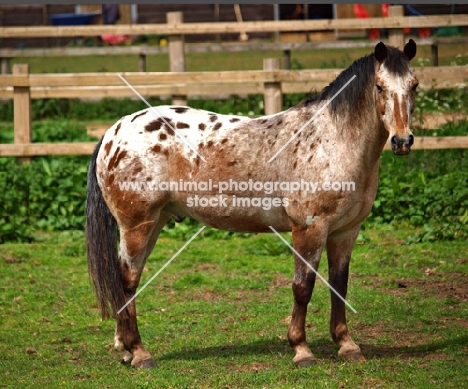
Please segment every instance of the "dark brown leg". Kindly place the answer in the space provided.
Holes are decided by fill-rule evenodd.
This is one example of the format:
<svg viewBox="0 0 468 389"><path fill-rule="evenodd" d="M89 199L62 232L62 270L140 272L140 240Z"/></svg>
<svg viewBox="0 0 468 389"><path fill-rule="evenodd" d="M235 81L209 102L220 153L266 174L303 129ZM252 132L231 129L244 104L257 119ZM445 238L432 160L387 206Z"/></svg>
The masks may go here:
<svg viewBox="0 0 468 389"><path fill-rule="evenodd" d="M336 236L329 237L327 241L327 253L329 268L329 281L332 287L344 298L346 298L348 281L349 265L351 254L360 226L358 226L347 232ZM330 332L333 340L340 348L338 353L339 357L350 360L365 360L359 347L354 343L349 334L346 320L345 303L331 291L331 303L332 307L331 311Z"/></svg>
<svg viewBox="0 0 468 389"><path fill-rule="evenodd" d="M145 263L155 244L161 230L167 221L169 217L163 214L157 223L144 223L131 230L125 230L121 231L120 265L122 280L125 292L127 302L135 295ZM121 362L130 363L133 367L140 368L148 368L156 366L150 353L146 350L142 343L137 324L135 299L127 306L128 318L122 318L117 315L117 323L114 341L116 350L125 351Z"/></svg>
<svg viewBox="0 0 468 389"><path fill-rule="evenodd" d="M314 356L307 345L305 329L305 323L307 312L307 306L310 301L316 277L314 272L295 254L295 270L293 284L293 291L294 301L291 320L288 333L288 340L295 353L293 361L298 367L304 367L317 363ZM303 228L293 228L293 245L296 251L315 269L317 269L320 261L321 254L324 244L323 233L318 226Z"/></svg>

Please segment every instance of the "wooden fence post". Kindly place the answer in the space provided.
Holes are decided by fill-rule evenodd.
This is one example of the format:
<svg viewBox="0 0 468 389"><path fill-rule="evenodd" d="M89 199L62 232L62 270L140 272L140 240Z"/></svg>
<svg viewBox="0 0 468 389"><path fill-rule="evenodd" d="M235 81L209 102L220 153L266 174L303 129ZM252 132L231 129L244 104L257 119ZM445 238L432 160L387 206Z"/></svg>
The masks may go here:
<svg viewBox="0 0 468 389"><path fill-rule="evenodd" d="M290 49L286 49L283 51L283 55L284 69L289 70L291 70L291 51Z"/></svg>
<svg viewBox="0 0 468 389"><path fill-rule="evenodd" d="M9 74L10 72L10 58L6 57L2 58L1 59L1 74Z"/></svg>
<svg viewBox="0 0 468 389"><path fill-rule="evenodd" d="M14 86L13 96L14 106L14 144L27 144L31 143L32 137L32 133L31 128L32 124L31 119L31 105L30 86ZM29 64L15 64L13 67L13 75L29 75ZM21 161L25 162L29 162L31 158L21 158Z"/></svg>
<svg viewBox="0 0 468 389"><path fill-rule="evenodd" d="M281 82L266 82L264 85L264 107L265 115L269 115L277 113L282 110L282 97ZM263 70L279 70L280 68L281 60L278 58L263 59Z"/></svg>
<svg viewBox="0 0 468 389"><path fill-rule="evenodd" d="M405 44L404 31L402 28L396 28L394 29L389 29L389 44L402 50ZM402 5L396 5L394 6L389 6L389 17L404 17L404 9Z"/></svg>
<svg viewBox="0 0 468 389"><path fill-rule="evenodd" d="M146 52L143 52L143 51L139 53L139 71L141 72L145 72L147 71L146 62Z"/></svg>
<svg viewBox="0 0 468 389"><path fill-rule="evenodd" d="M433 66L437 67L438 65L438 42L436 41L434 41L431 45L432 67Z"/></svg>
<svg viewBox="0 0 468 389"><path fill-rule="evenodd" d="M183 35L170 35L168 38L168 44L170 67L170 72L185 72L185 60L184 37ZM171 12L167 14L167 24L174 24L183 23L183 12ZM173 95L173 105L180 105L184 106L187 105L187 97L180 95Z"/></svg>

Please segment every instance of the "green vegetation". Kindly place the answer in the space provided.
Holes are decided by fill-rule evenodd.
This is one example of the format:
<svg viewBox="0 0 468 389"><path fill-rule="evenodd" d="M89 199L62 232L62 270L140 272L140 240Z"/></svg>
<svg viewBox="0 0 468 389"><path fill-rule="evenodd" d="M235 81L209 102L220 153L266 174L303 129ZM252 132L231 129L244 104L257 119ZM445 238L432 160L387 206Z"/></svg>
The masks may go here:
<svg viewBox="0 0 468 389"><path fill-rule="evenodd" d="M468 257L468 150L415 150L407 157L394 157L389 151L382 154L379 192L372 213L365 222L353 253L348 300L359 313L349 313L348 321L355 341L360 344L368 361L364 363L344 362L336 358L337 349L328 335L329 295L327 288L317 282L307 321L308 341L319 363L310 369L296 369L291 362L293 354L285 338L292 300L290 284L294 266L289 249L274 235L238 234L207 229L138 297L139 325L143 340L158 364L154 371L136 371L119 363L120 354L112 351L113 321L102 322L88 281L83 227L88 157L34 157L30 164L21 164L13 158L0 158L0 354L0 388L73 387L80 388L277 388L464 388L468 366ZM93 122L116 122L120 117L145 107L140 101L108 99L98 102L53 99L34 101L34 142L89 141L84 125ZM31 72L136 71L138 58L95 58L62 58L59 63L48 58L30 58ZM143 284L199 229L193 220L166 227L143 272ZM188 55L187 70L216 70L261 69L262 58L282 55L278 53L217 54L215 62L207 55ZM468 102L466 90L418 92L416 124L429 112L467 112ZM293 52L293 67L344 67L368 51L357 50L346 53L321 50L313 53ZM262 99L258 95L224 101L191 101L189 105L223 113L262 115ZM11 102L0 105L0 143L13 143ZM416 135L468 135L468 122L450 123L430 132L419 131ZM468 56L456 47L440 46L441 64L466 64ZM148 71L167 71L165 55L148 58ZM425 66L430 56L429 48L418 48L419 66ZM285 96L285 107L296 104L303 96ZM326 276L327 268L324 258L319 272ZM154 106L166 102L150 100Z"/></svg>
<svg viewBox="0 0 468 389"><path fill-rule="evenodd" d="M460 239L468 237L468 150L415 150L407 157L395 157L389 152L382 153L379 191L372 211L362 228L367 229L383 223L395 226L417 226L417 231L407 239L407 243L428 241ZM89 157L40 157L25 165L20 164L13 158L0 158L0 197L3 205L0 217L0 242L34 240L36 231L83 230L84 220L83 208L86 195L86 176ZM106 120L112 122L124 115L144 108L141 101L104 99L101 103L69 100L34 100L34 114L33 141L40 142L86 141L94 139L86 135L85 126L86 121ZM419 91L415 113L416 122L421 122L427 112L468 112L468 100L462 89L448 91ZM245 98L234 97L226 101L214 101L192 100L189 105L217 112L250 115L261 115L263 111L262 96L249 96ZM416 130L416 136L468 135L468 122L461 121L457 123L449 123L434 131ZM0 128L0 143L11 143L13 138L11 105L5 103L0 111L0 118L7 121ZM284 102L285 107L297 104L303 96L287 95ZM169 103L157 99L149 101L155 105Z"/></svg>
<svg viewBox="0 0 468 389"><path fill-rule="evenodd" d="M384 227L366 232L366 242L360 242L355 249L351 268L349 301L359 313L348 312L349 325L355 340L360 344L367 359L365 363L344 362L336 358L337 349L328 334L329 296L327 288L318 281L309 311L307 329L309 343L319 363L308 369L296 369L292 363L293 353L285 337L292 299L290 282L294 270L291 253L276 236L263 234L223 239L210 236L213 231L208 229L202 238L198 238L138 296L140 332L147 347L156 359L157 368L150 371L136 371L119 363L120 353L113 352L112 341L115 323L101 320L88 281L83 232L43 234L41 243L0 245L0 265L2 272L0 283L0 351L3 356L0 368L1 388L94 388L101 387L124 388L311 388L461 388L465 386L468 366L468 308L466 275L468 271L467 241L425 243L407 246L401 243L413 231L402 228L392 231ZM170 238L167 230L163 234L144 271L142 282L146 282L186 241L182 238ZM326 275L327 267L323 258L320 273Z"/></svg>

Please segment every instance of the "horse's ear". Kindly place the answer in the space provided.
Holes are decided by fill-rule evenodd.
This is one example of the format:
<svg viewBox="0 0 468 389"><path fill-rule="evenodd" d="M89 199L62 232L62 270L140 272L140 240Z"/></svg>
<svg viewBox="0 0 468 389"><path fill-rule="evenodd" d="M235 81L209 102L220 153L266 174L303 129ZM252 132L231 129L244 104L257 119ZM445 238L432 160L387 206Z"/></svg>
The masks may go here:
<svg viewBox="0 0 468 389"><path fill-rule="evenodd" d="M413 59L415 57L417 49L416 43L411 38L405 46L403 52L408 59L409 60Z"/></svg>
<svg viewBox="0 0 468 389"><path fill-rule="evenodd" d="M379 42L375 47L374 53L375 57L379 63L381 63L386 59L388 52L386 45L382 42Z"/></svg>

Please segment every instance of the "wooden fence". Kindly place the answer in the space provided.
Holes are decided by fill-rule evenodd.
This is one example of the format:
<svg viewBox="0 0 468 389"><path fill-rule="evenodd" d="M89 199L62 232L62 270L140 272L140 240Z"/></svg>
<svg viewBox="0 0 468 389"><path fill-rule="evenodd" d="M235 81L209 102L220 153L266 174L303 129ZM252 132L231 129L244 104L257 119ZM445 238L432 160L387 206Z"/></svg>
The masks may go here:
<svg viewBox="0 0 468 389"><path fill-rule="evenodd" d="M70 47L19 49L0 49L0 64L1 74L9 74L11 67L11 59L16 58L45 57L73 57L121 55L138 57L138 71L147 72L147 57L151 55L166 55L170 52L168 46L135 45L133 46L99 47ZM297 50L309 50L338 49L367 48L372 49L375 45L376 41L328 41L306 42L246 42L208 43L184 43L184 54L193 53L243 52L262 51L279 51L283 53L283 68L290 69L291 59L291 52ZM418 47L425 46L431 46L431 58L433 66L438 66L439 58L438 52L441 45L455 44L464 45L468 44L468 37L457 37L453 38L431 38L415 39Z"/></svg>
<svg viewBox="0 0 468 389"><path fill-rule="evenodd" d="M402 27L424 27L457 25L461 26L468 25L468 15L453 15L418 17L403 17L402 6L392 6L389 18L289 21L275 21L235 23L183 23L181 13L168 14L168 22L164 24L123 26L17 27L0 28L0 37L30 37L95 36L105 34L167 34L169 42L168 50L172 71L167 73L123 73L122 76L144 96L172 96L175 104L185 104L187 97L203 97L218 95L220 90L226 95L263 94L265 99L265 114L275 113L281 109L282 93L306 93L312 90L320 90L337 76L341 69L289 71L280 69L279 60L264 60L264 71L196 72L185 72L184 53L184 35L193 34L293 31L375 28L389 28L389 43L402 48L404 37ZM13 74L0 76L0 99L14 99L14 116L15 144L0 144L0 156L26 157L44 155L90 154L94 146L93 142L51 144L31 143L31 98L81 98L132 97L135 93L123 83L117 73L69 74L29 74L28 65L14 65ZM421 88L452 88L468 82L468 67L429 67L416 69ZM416 139L415 148L468 148L468 137L421 138Z"/></svg>
<svg viewBox="0 0 468 389"><path fill-rule="evenodd" d="M139 71L146 71L146 55L166 53L180 61L185 52L203 52L265 50L283 50L287 69L290 62L291 50L304 49L371 47L374 42L328 42L282 43L206 44L184 44L184 35L260 32L286 32L349 29L385 28L389 30L388 43L401 48L404 43L403 27L411 27L468 26L468 15L451 15L414 17L404 17L403 6L398 5L389 7L389 17L383 18L276 21L197 23L184 23L182 12L167 13L167 24L108 25L37 27L0 27L0 38L58 37L96 37L104 34L127 35L143 35L147 34L168 35L169 47L142 46L138 47L86 48L66 48L52 49L0 50L1 74L8 74L10 58L30 56L73 56L96 55L139 55ZM467 43L467 38L427 39L418 40L418 45L431 45L433 67L438 65L438 45L445 43ZM179 71L171 65L170 71Z"/></svg>
<svg viewBox="0 0 468 389"><path fill-rule="evenodd" d="M188 96L205 97L219 94L220 89L228 95L264 94L265 115L277 112L282 108L282 93L306 93L312 90L319 90L330 83L342 69L306 70L279 70L279 59L265 59L264 64L264 71L195 72L127 73L120 74L143 96ZM76 154L90 154L94 143L49 144L31 143L31 99L40 98L79 98L132 97L135 93L123 83L118 73L60 74L28 74L28 65L14 65L14 74L0 77L0 99L14 99L14 114L15 144L0 144L0 156L26 156ZM455 66L453 67L430 67L418 68L416 72L420 83L420 88L426 89L435 88L452 88L468 83L468 66ZM420 138L416 140L415 148L468 148L468 137L444 137L440 138Z"/></svg>
<svg viewBox="0 0 468 389"><path fill-rule="evenodd" d="M0 37L6 38L29 37L93 37L105 34L118 35L195 35L204 34L270 32L318 31L322 30L351 29L367 29L372 28L401 29L407 27L414 28L448 26L468 26L467 15L412 16L403 17L403 6L392 6L389 11L391 16L385 17L362 19L327 19L283 21L248 21L240 23L236 22L186 23L175 20L162 24L105 25L74 26L6 27L0 27Z"/></svg>

